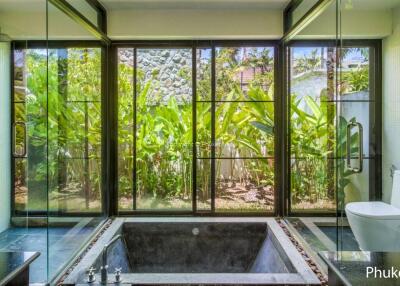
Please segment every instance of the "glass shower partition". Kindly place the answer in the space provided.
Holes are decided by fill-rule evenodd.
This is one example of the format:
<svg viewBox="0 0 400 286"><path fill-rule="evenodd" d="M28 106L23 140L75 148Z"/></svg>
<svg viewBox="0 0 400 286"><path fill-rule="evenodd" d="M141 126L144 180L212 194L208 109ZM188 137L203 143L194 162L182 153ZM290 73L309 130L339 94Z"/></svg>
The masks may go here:
<svg viewBox="0 0 400 286"><path fill-rule="evenodd" d="M397 152L399 140L397 136L398 132L398 119L396 107L398 103L398 73L394 72L398 67L399 52L398 43L400 38L399 29L399 21L400 1L393 1L388 5L378 0L371 6L358 2L339 1L340 55L340 66L338 72L338 104L337 141L342 143L338 146L337 177L338 231L338 251L400 251L398 239L400 232L396 222L400 214L399 203L397 197L399 190L397 186L399 174L397 170L399 166ZM367 258L343 254L340 258L348 261ZM368 27L376 27L375 31ZM351 21L357 19L356 23Z"/></svg>
<svg viewBox="0 0 400 286"><path fill-rule="evenodd" d="M48 145L47 138L48 128L46 115L48 110L47 67L46 0L33 3L22 3L22 1L13 1L0 4L2 34L1 39L1 65L2 99L1 107L2 123L9 126L5 127L1 136L8 144L2 144L2 152L9 153L1 161L1 172L4 179L1 183L1 199L2 205L1 212L2 222L0 232L0 251L27 251L40 252L40 256L33 262L30 268L30 283L47 283L47 245L48 241L47 232L47 174L47 151ZM43 43L42 47L34 48L37 42ZM36 12L28 15L31 10Z"/></svg>
<svg viewBox="0 0 400 286"><path fill-rule="evenodd" d="M47 182L48 190L46 194L48 205L47 221L48 225L48 281L55 282L60 276L61 271L73 263L104 221L104 166L103 162L104 146L104 108L103 101L105 97L106 85L105 75L106 67L106 47L83 26L70 15L62 11L57 5L57 1L48 1L48 59L47 63L48 71L48 110L47 114L48 130L47 135L48 147L47 168L48 178ZM74 9L78 9L80 5L74 5Z"/></svg>

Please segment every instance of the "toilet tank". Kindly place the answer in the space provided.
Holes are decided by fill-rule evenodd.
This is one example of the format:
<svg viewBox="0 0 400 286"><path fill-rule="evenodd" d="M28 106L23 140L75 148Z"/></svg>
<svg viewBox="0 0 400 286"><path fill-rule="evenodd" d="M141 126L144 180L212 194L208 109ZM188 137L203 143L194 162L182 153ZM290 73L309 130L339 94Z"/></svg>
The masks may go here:
<svg viewBox="0 0 400 286"><path fill-rule="evenodd" d="M400 170L396 170L394 173L393 178L392 190L391 197L391 205L396 206L394 207L400 208Z"/></svg>

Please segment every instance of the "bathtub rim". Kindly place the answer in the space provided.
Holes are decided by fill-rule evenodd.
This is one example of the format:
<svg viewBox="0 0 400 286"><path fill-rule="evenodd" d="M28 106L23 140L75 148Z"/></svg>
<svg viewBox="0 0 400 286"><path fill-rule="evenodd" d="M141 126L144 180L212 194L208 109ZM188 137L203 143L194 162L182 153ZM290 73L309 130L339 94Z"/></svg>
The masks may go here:
<svg viewBox="0 0 400 286"><path fill-rule="evenodd" d="M226 284L275 284L280 285L284 284L299 285L305 284L310 285L320 285L319 279L306 262L274 218L266 217L115 217L110 225L75 266L71 272L66 277L62 283L64 285L73 285L79 282L80 277L86 276L87 270L96 260L99 256L104 245L116 234L121 233L123 224L126 223L231 223L265 223L272 235L273 242L278 243L277 247L280 253L282 250L294 269L296 273L188 273L162 273L158 274L152 273L136 273L122 274L123 281L148 284L156 283L175 284L213 284L217 283ZM113 275L109 275L110 279L113 279ZM160 282L162 276L164 280Z"/></svg>

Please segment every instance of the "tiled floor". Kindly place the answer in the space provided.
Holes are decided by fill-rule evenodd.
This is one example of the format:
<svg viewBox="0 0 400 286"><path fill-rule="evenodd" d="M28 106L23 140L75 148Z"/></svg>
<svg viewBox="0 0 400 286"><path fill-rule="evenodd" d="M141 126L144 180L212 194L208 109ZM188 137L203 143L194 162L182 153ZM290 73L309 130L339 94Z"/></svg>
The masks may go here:
<svg viewBox="0 0 400 286"><path fill-rule="evenodd" d="M52 227L48 228L42 227L33 227L29 228L21 227L14 227L0 233L0 250L25 251L37 251L41 253L38 259L31 264L30 273L30 283L44 283L53 278L72 257L89 238L95 229L94 225L80 222L73 226L67 227Z"/></svg>

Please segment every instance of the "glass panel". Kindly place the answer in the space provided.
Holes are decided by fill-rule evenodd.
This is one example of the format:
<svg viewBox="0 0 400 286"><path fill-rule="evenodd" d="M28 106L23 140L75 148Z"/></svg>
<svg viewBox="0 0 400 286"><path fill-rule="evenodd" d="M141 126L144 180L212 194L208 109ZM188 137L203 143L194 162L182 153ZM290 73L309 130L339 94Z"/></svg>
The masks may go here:
<svg viewBox="0 0 400 286"><path fill-rule="evenodd" d="M197 112L196 117L197 123L196 127L197 151L197 158L209 158L211 155L211 103L207 103L197 102L196 104Z"/></svg>
<svg viewBox="0 0 400 286"><path fill-rule="evenodd" d="M48 67L48 96L49 106L46 120L49 124L48 141L48 204L49 208L47 237L48 243L45 255L46 255L49 284L55 284L54 278L58 276L60 271L75 258L104 221L103 212L103 185L105 178L102 162L102 135L103 131L102 118L106 117L101 110L106 110L100 101L106 98L103 92L106 88L106 83L101 80L106 77L101 73L106 71L103 58L107 54L107 47L101 45L93 35L70 17L48 2L48 37L50 45Z"/></svg>
<svg viewBox="0 0 400 286"><path fill-rule="evenodd" d="M309 0L305 1L300 1L301 3L288 15L290 20L290 26L287 28L290 28L294 26L313 6L319 1L317 0Z"/></svg>
<svg viewBox="0 0 400 286"><path fill-rule="evenodd" d="M290 47L291 55L291 69L290 77L291 75L290 90L291 100L294 102L310 97L316 101L324 101L328 100L327 96L328 80L328 68L333 68L332 62L328 62L328 54L331 55L335 50L334 48L324 47L310 47L306 46L304 47ZM334 85L334 80L328 83Z"/></svg>
<svg viewBox="0 0 400 286"><path fill-rule="evenodd" d="M27 136L26 131L25 125L26 121L26 108L25 103L14 103L14 124L15 122L14 131L14 136L15 136L13 144L14 144L14 152L17 154L22 154L24 153L24 149L26 143L25 140L25 136Z"/></svg>
<svg viewBox="0 0 400 286"><path fill-rule="evenodd" d="M345 101L354 101L369 100L373 99L373 94L370 93L370 56L370 48L366 47L361 47L353 46L355 47L344 48L342 49L341 70L341 85L340 100Z"/></svg>
<svg viewBox="0 0 400 286"><path fill-rule="evenodd" d="M216 135L216 157L220 158L225 157L273 157L274 151L274 104L263 102L252 102L242 103L243 102L228 103L218 104L216 110L216 125L215 129Z"/></svg>
<svg viewBox="0 0 400 286"><path fill-rule="evenodd" d="M341 129L340 127L341 132L340 137L347 140L348 139L343 137L346 136L345 131L346 125L352 122L357 122L361 124L363 131L363 153L364 157L371 157L375 156L375 147L374 138L370 135L372 135L372 131L376 128L374 120L375 119L374 104L373 102L360 102L353 101L349 102L340 102L340 119ZM359 131L358 127L355 126L351 128L351 146L352 156L357 156L359 151L358 146L358 140ZM342 146L342 157L346 157L347 153L345 146Z"/></svg>
<svg viewBox="0 0 400 286"><path fill-rule="evenodd" d="M119 210L133 210L134 178L134 108L134 50L130 48L123 49L118 49L118 179Z"/></svg>
<svg viewBox="0 0 400 286"><path fill-rule="evenodd" d="M313 212L320 213L332 211L336 208L335 199L335 163L334 159L336 147L336 82L335 78L336 70L336 48L329 46L329 41L323 44L311 46L305 41L290 48L291 59L290 66L290 152L291 159L290 164L290 180L291 184L290 193L290 210L297 212Z"/></svg>
<svg viewBox="0 0 400 286"><path fill-rule="evenodd" d="M341 199L345 204L339 204L340 210L344 210L344 206L348 203L352 202L365 201L370 201L370 168L375 168L376 160L374 159L363 159L363 169L361 173L355 173L350 171L346 166L345 160L341 160L339 165L340 175L338 182L338 187L343 191ZM357 165L357 162L352 162L352 166Z"/></svg>
<svg viewBox="0 0 400 286"><path fill-rule="evenodd" d="M257 212L272 211L274 208L274 159L216 159L216 190L215 207L217 212Z"/></svg>
<svg viewBox="0 0 400 286"><path fill-rule="evenodd" d="M196 71L197 75L197 100L202 101L211 101L211 75L212 49L207 48L205 49L197 49L196 53L197 53L196 63L197 63Z"/></svg>
<svg viewBox="0 0 400 286"><path fill-rule="evenodd" d="M80 159L68 159L66 162L66 177L65 187L58 185L58 181L51 181L52 192L49 194L50 204L50 210L62 212L80 212L101 211L101 193L100 189L101 183L98 178L101 178L101 161L94 159L90 160Z"/></svg>
<svg viewBox="0 0 400 286"><path fill-rule="evenodd" d="M47 53L45 49L38 49L36 50L26 50L24 68L25 73L22 77L26 79L26 87L24 88L28 91L28 95L29 100L26 101L25 109L26 115L27 149L28 158L27 163L28 201L26 210L33 211L47 211L47 122L46 118L47 102ZM16 104L15 109L16 119L24 119L23 115L19 115L23 112L22 104ZM22 134L25 132L19 128L17 130L17 137L18 141L23 141Z"/></svg>
<svg viewBox="0 0 400 286"><path fill-rule="evenodd" d="M47 223L46 216L38 217L31 214L47 211L47 135L46 113L48 108L47 95L47 87L46 14L46 0L34 1L0 1L1 20L0 45L0 151L0 179L1 183L0 194L1 207L0 212L0 250L20 252L35 251L41 252L41 256L30 265L29 272L29 284L46 284L48 280L47 274ZM42 49L31 51L27 50L29 43L28 39L43 43ZM25 157L13 156L14 151L21 155L26 147L27 151ZM1 270L3 274L7 267L3 266ZM27 140L26 146L24 142L25 136ZM16 139L11 135L16 134Z"/></svg>
<svg viewBox="0 0 400 286"><path fill-rule="evenodd" d="M335 115L335 104L332 102L320 102L307 95L304 99L290 102L291 115L290 122L290 147L291 157L300 158L310 156L334 156L335 144L335 122L333 117L328 120L328 118ZM333 109L332 115L328 116L329 112ZM291 100L296 100L293 96Z"/></svg>
<svg viewBox="0 0 400 286"><path fill-rule="evenodd" d="M197 210L211 210L211 159L198 159L196 168L197 172L196 176L197 189Z"/></svg>
<svg viewBox="0 0 400 286"><path fill-rule="evenodd" d="M98 27L98 14L96 10L85 0L67 0L68 3L72 6L87 19L94 25Z"/></svg>
<svg viewBox="0 0 400 286"><path fill-rule="evenodd" d="M14 178L14 199L15 209L19 211L24 211L27 209L28 197L28 193L27 170L27 160L25 159L15 159L14 162L15 173Z"/></svg>
<svg viewBox="0 0 400 286"><path fill-rule="evenodd" d="M26 97L26 87L25 66L25 54L26 56L25 50L14 50L14 102L24 102Z"/></svg>
<svg viewBox="0 0 400 286"><path fill-rule="evenodd" d="M137 53L138 71L137 118L136 162L137 192L137 209L191 209L192 203L192 103L191 76L191 49L139 49Z"/></svg>
<svg viewBox="0 0 400 286"><path fill-rule="evenodd" d="M68 89L68 101L101 101L101 48L70 48L66 59L71 71L67 73Z"/></svg>
<svg viewBox="0 0 400 286"><path fill-rule="evenodd" d="M58 129L58 140L65 140L64 145L66 150L65 155L66 158L101 158L101 102L67 102L61 111L68 125L62 126L61 121L59 124Z"/></svg>
<svg viewBox="0 0 400 286"><path fill-rule="evenodd" d="M336 209L335 194L335 163L334 159L329 159L310 155L302 158L294 158L290 160L291 176L291 211L302 212L313 211L320 212L333 211Z"/></svg>
<svg viewBox="0 0 400 286"><path fill-rule="evenodd" d="M93 63L100 63L100 48L68 48L66 49L49 49L49 79L49 89L51 93L49 100L51 107L48 114L50 127L49 134L49 184L50 188L49 195L51 210L63 212L99 212L101 208L101 161L91 159L101 159L101 102L88 100L101 99L101 66Z"/></svg>
<svg viewBox="0 0 400 286"><path fill-rule="evenodd" d="M239 48L216 48L216 100L227 101L249 100L254 101L274 101L273 87L274 71L274 55L273 48L267 47L244 47Z"/></svg>
<svg viewBox="0 0 400 286"><path fill-rule="evenodd" d="M389 135L397 128L390 128L389 132L381 132L381 126L375 125L381 121L380 116L381 103L377 96L381 93L380 86L380 65L382 55L378 54L380 43L356 41L355 45L350 41L354 36L354 31L357 31L357 38L369 38L373 31L366 26L373 27L377 23L382 23L382 19L390 19L380 13L386 10L395 18L395 9L400 6L400 0L385 8L381 2L374 3L373 13L366 15L365 8L358 3L348 3L340 7L341 19L341 62L339 72L340 85L338 109L339 129L338 140L348 143L351 149L350 155L345 147L339 148L338 171L338 198L337 203L340 213L338 228L338 250L346 250L347 240L345 236L351 236L356 242L355 250L374 251L399 251L397 239L399 231L378 223L373 224L374 218L367 224L361 219L365 214L370 206L365 203L376 205L378 211L384 211L388 206L397 207L396 202L391 199L392 187L395 180L395 151L385 155L391 158L380 163L381 153L385 154L385 148L381 150L381 141L386 142L386 146L395 145L399 141ZM388 81L384 79L390 76L393 65L397 58L386 54L393 49L386 46L383 52L384 63L383 82L383 101L390 101L390 93L386 91L391 89L396 79L392 78ZM387 44L391 39L397 41L395 33L387 33L383 42ZM387 105L384 109L383 127L396 121L385 117ZM350 14L352 18L357 17L357 24L348 25L345 20ZM345 132L346 125L351 123L350 132ZM380 185L383 180L389 184ZM362 144L363 154L359 153ZM364 136L360 137L361 128ZM360 208L361 212L353 211ZM383 200L382 204L375 202ZM391 102L389 106L397 103Z"/></svg>

